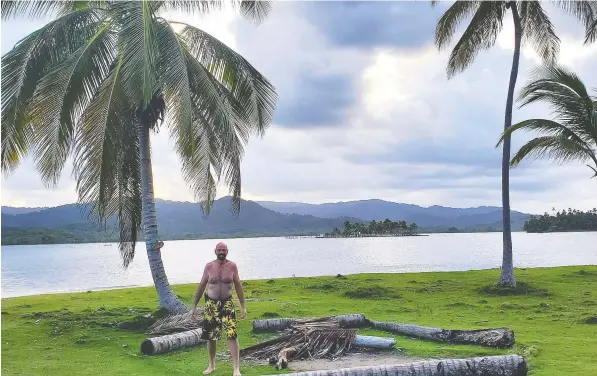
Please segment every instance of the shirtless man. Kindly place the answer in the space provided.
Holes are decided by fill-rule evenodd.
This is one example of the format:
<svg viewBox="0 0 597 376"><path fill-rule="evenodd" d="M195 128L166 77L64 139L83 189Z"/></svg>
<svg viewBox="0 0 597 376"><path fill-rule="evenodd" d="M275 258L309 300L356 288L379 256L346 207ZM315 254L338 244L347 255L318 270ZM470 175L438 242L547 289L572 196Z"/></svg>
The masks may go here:
<svg viewBox="0 0 597 376"><path fill-rule="evenodd" d="M202 279L195 293L191 319L195 320L195 314L198 303L206 288L204 316L201 338L208 341L209 361L209 367L202 373L206 375L212 373L215 369L216 343L224 335L227 339L233 363L233 376L240 376L239 365L239 345L237 337L237 328L235 308L232 298L232 285L234 285L241 307L241 320L246 319L246 312L244 295L236 264L227 259L228 249L226 244L221 242L216 245L215 252L218 259L208 263L205 267Z"/></svg>

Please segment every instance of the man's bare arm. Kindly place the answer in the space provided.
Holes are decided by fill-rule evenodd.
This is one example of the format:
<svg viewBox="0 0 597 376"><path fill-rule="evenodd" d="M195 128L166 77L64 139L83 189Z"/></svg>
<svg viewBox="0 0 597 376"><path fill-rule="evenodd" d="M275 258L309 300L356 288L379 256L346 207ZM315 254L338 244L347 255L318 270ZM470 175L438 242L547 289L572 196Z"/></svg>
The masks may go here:
<svg viewBox="0 0 597 376"><path fill-rule="evenodd" d="M240 280L238 272L238 268L235 264L234 267L233 280L236 292L239 299L240 304L242 312L245 312L245 301L244 294L241 281Z"/></svg>
<svg viewBox="0 0 597 376"><path fill-rule="evenodd" d="M201 280L196 291L194 298L192 313L193 312L195 311L197 306L206 287L208 282L208 277L207 266L206 266Z"/></svg>

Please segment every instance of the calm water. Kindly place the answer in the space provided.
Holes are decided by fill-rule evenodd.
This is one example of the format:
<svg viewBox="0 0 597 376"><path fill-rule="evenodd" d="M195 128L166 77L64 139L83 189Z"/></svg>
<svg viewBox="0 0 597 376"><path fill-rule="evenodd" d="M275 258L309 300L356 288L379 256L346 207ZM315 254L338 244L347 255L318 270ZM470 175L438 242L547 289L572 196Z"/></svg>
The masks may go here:
<svg viewBox="0 0 597 376"><path fill-rule="evenodd" d="M241 279L254 279L345 274L368 272L399 272L448 271L495 268L501 264L501 233L485 233L481 234L435 234L425 237L340 239L319 239L311 238L297 239L275 238L227 239L230 251L228 257L239 265ZM103 289L130 286L150 286L152 282L144 247L140 244L134 261L127 271L122 269L116 244L80 244L72 245L1 246L1 268L2 298L7 297L46 293ZM597 233L585 233L531 234L513 233L515 267L531 267L597 264ZM161 252L170 283L194 283L200 280L204 264L214 258L213 250L217 240L193 240L189 241L167 241Z"/></svg>

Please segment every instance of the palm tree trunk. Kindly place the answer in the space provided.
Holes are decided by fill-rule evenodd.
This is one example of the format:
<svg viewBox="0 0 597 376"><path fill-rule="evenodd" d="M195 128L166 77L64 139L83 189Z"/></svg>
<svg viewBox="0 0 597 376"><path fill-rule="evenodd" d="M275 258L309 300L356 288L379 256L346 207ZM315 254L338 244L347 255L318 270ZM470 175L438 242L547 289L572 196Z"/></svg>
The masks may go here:
<svg viewBox="0 0 597 376"><path fill-rule="evenodd" d="M362 376L366 375L377 376L464 376L470 375L499 376L526 376L528 373L528 366L525 359L518 355L503 355L499 356L489 356L464 359L445 359L422 361L402 364L390 365L363 366L359 367L330 370L307 371L285 374L288 376Z"/></svg>
<svg viewBox="0 0 597 376"><path fill-rule="evenodd" d="M187 307L184 304L172 291L167 278L161 257L161 249L154 250L154 246L158 239L158 233L154 197L149 132L149 126L139 121L138 130L141 170L142 206L143 231L150 268L155 288L158 294L160 306L166 309L171 313L184 313L188 311Z"/></svg>
<svg viewBox="0 0 597 376"><path fill-rule="evenodd" d="M503 237L503 258L501 275L498 286L516 286L513 267L512 237L511 230L510 204L509 187L511 136L509 135L504 138L502 161L502 195ZM520 54L520 50L522 35L521 22L517 7L516 2L512 1L508 3L512 13L514 22L515 34L515 45L506 105L504 130L507 130L512 124L512 113L514 92L518 73Z"/></svg>

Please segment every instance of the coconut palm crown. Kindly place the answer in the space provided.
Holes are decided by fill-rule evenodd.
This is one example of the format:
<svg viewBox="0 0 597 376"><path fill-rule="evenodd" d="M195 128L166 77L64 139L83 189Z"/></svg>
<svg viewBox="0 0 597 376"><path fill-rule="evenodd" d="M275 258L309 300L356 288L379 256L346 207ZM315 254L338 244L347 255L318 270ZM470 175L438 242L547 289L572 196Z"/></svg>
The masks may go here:
<svg viewBox="0 0 597 376"><path fill-rule="evenodd" d="M592 178L597 177L597 95L590 95L589 91L578 76L566 68L559 66L545 66L536 70L534 79L524 87L519 96L521 107L537 102L543 102L549 105L555 115L554 120L538 118L522 121L509 128L501 137L497 146L501 144L506 136L520 130L538 132L539 136L530 140L519 149L511 159L510 165L516 168L524 159L537 158L549 158L560 163L576 161L593 163L587 165L592 171Z"/></svg>
<svg viewBox="0 0 597 376"><path fill-rule="evenodd" d="M214 200L218 181L230 187L234 212L240 210L241 181L240 164L244 148L251 134L263 135L272 120L277 100L275 89L266 78L241 56L209 34L193 26L164 18L168 12L204 13L222 7L227 1L2 1L2 19L20 16L39 18L54 14L56 18L20 41L2 59L2 135L1 166L5 175L13 171L24 157L32 156L43 182L50 187L57 183L68 158L73 157L73 170L79 202L92 219L104 223L116 217L120 233L119 247L124 266L128 266L134 256L139 230L143 232L153 278L162 306L174 312L183 312L187 309L171 291L163 267L159 248L151 166L150 132L167 128L181 162L183 176L195 197L207 213ZM260 22L267 14L271 5L261 1L237 1L232 4L245 16Z"/></svg>

